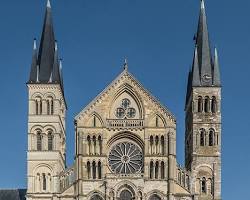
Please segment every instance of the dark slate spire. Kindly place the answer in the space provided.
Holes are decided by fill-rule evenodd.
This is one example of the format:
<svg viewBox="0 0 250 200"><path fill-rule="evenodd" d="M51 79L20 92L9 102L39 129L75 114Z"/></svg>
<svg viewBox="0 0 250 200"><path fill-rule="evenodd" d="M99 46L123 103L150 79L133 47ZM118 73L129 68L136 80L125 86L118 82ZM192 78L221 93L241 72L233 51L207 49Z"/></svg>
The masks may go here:
<svg viewBox="0 0 250 200"><path fill-rule="evenodd" d="M35 83L37 80L37 50L36 39L34 39L33 48L32 62L31 66L30 77L29 81L33 83Z"/></svg>
<svg viewBox="0 0 250 200"><path fill-rule="evenodd" d="M218 54L216 47L215 49L214 62L213 77L213 85L216 86L221 86L220 73L219 65Z"/></svg>
<svg viewBox="0 0 250 200"><path fill-rule="evenodd" d="M45 16L42 33L39 50L37 54L36 45L34 42L34 50L31 70L29 83L39 83L43 84L52 83L60 84L62 86L60 74L57 43L55 40L55 36L53 27L52 16L51 5L49 0L47 2L47 4Z"/></svg>
<svg viewBox="0 0 250 200"><path fill-rule="evenodd" d="M49 0L47 4L46 10L43 28L40 44L40 46L38 58L38 63L40 67L39 78L40 83L48 83L50 78L54 62L55 46L55 39L53 27L52 17L51 6Z"/></svg>
<svg viewBox="0 0 250 200"><path fill-rule="evenodd" d="M204 0L201 0L201 4L199 20L198 28L196 38L196 42L198 58L199 67L200 73L199 71L201 83L202 86L212 86L212 77L213 79L212 72L212 62L210 50L209 37L207 23L205 9Z"/></svg>

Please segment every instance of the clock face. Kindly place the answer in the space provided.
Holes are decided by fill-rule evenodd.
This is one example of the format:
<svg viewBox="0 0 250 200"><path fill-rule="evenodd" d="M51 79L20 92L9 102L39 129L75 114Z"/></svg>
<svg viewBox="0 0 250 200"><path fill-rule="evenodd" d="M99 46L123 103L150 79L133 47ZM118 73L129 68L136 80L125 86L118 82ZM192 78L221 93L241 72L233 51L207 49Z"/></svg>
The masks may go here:
<svg viewBox="0 0 250 200"><path fill-rule="evenodd" d="M207 74L203 75L203 76L202 78L204 82L209 82L212 77Z"/></svg>
<svg viewBox="0 0 250 200"><path fill-rule="evenodd" d="M131 119L135 117L136 116L136 112L135 108L134 108L130 106L131 104L130 100L126 98L122 99L120 107L119 106L116 110L116 114L115 112L116 117L120 119L127 118Z"/></svg>
<svg viewBox="0 0 250 200"><path fill-rule="evenodd" d="M135 144L131 142L121 142L113 146L109 154L108 160L110 168L114 173L123 174L130 174L139 173L142 171L143 165L143 154L141 148Z"/></svg>

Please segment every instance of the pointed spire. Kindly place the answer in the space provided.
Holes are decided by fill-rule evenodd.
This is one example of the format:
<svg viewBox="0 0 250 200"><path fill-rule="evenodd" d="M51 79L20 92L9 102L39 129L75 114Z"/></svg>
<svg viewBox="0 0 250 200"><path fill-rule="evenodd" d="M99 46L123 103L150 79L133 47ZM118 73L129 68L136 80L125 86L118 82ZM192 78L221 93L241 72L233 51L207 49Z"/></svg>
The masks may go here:
<svg viewBox="0 0 250 200"><path fill-rule="evenodd" d="M127 71L128 69L128 65L127 58L125 58L124 63L124 70Z"/></svg>
<svg viewBox="0 0 250 200"><path fill-rule="evenodd" d="M198 51L196 46L195 48L194 57L193 61L192 72L192 86L200 86L201 84L200 77L200 73L198 59Z"/></svg>
<svg viewBox="0 0 250 200"><path fill-rule="evenodd" d="M29 82L36 82L37 78L37 50L36 39L34 39L33 46L32 62L31 67Z"/></svg>
<svg viewBox="0 0 250 200"><path fill-rule="evenodd" d="M221 86L220 73L219 62L217 48L215 48L214 60L214 64L213 77L213 85L216 86Z"/></svg>
<svg viewBox="0 0 250 200"><path fill-rule="evenodd" d="M40 69L39 78L41 83L48 83L48 82L50 78L54 61L55 45L55 38L53 26L52 17L52 13L51 8L50 1L48 1L47 4L44 22L40 45L38 57L38 63L40 67Z"/></svg>
<svg viewBox="0 0 250 200"><path fill-rule="evenodd" d="M47 0L47 8L51 8L51 5L50 0Z"/></svg>
<svg viewBox="0 0 250 200"><path fill-rule="evenodd" d="M196 39L197 50L198 56L198 60L199 64L201 81L201 85L206 86L211 86L212 84L212 66L209 39L208 29L207 25L207 21L206 17L204 0L201 0L201 7L200 12L199 21Z"/></svg>

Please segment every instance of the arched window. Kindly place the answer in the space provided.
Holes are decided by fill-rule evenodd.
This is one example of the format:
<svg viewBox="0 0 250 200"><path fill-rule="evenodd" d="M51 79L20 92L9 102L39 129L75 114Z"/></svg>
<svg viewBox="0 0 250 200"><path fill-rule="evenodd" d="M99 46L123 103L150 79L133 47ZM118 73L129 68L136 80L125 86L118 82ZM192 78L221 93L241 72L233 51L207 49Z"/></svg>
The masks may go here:
<svg viewBox="0 0 250 200"><path fill-rule="evenodd" d="M94 116L93 119L93 127L96 127L96 116Z"/></svg>
<svg viewBox="0 0 250 200"><path fill-rule="evenodd" d="M161 199L158 195L154 194L151 196L150 196L149 200L161 200Z"/></svg>
<svg viewBox="0 0 250 200"><path fill-rule="evenodd" d="M206 130L202 129L200 131L200 146L205 146L205 131Z"/></svg>
<svg viewBox="0 0 250 200"><path fill-rule="evenodd" d="M127 190L123 190L120 195L120 200L132 200L132 196L131 192Z"/></svg>
<svg viewBox="0 0 250 200"><path fill-rule="evenodd" d="M203 109L203 99L200 95L198 98L198 112L201 113Z"/></svg>
<svg viewBox="0 0 250 200"><path fill-rule="evenodd" d="M90 162L88 160L87 165L87 171L88 179L92 178L91 177L91 172L90 174L91 170Z"/></svg>
<svg viewBox="0 0 250 200"><path fill-rule="evenodd" d="M201 191L202 193L206 193L206 178L204 177L202 178L201 187Z"/></svg>
<svg viewBox="0 0 250 200"><path fill-rule="evenodd" d="M212 98L211 105L211 109L212 113L216 113L217 109L217 103L216 98L214 95Z"/></svg>
<svg viewBox="0 0 250 200"><path fill-rule="evenodd" d="M42 137L41 132L37 132L37 150L40 151L42 150Z"/></svg>
<svg viewBox="0 0 250 200"><path fill-rule="evenodd" d="M93 140L94 150L93 154L94 153L95 156L97 152L96 151L96 136L93 136Z"/></svg>
<svg viewBox="0 0 250 200"><path fill-rule="evenodd" d="M92 196L91 199L92 200L104 200L98 195L96 194Z"/></svg>
<svg viewBox="0 0 250 200"><path fill-rule="evenodd" d="M42 186L44 191L46 191L46 176L44 172L42 175Z"/></svg>
<svg viewBox="0 0 250 200"><path fill-rule="evenodd" d="M158 179L159 175L158 177L159 173L159 163L160 162L156 161L155 168L155 179Z"/></svg>
<svg viewBox="0 0 250 200"><path fill-rule="evenodd" d="M161 136L161 154L164 155L165 153L165 143L164 136Z"/></svg>
<svg viewBox="0 0 250 200"><path fill-rule="evenodd" d="M159 127L159 120L157 115L156 118L156 127Z"/></svg>
<svg viewBox="0 0 250 200"><path fill-rule="evenodd" d="M151 161L150 164L150 179L153 179L153 175L154 167L153 161Z"/></svg>
<svg viewBox="0 0 250 200"><path fill-rule="evenodd" d="M100 155L102 155L102 140L101 136L98 136L99 150Z"/></svg>
<svg viewBox="0 0 250 200"><path fill-rule="evenodd" d="M92 154L91 153L91 139L89 135L87 137L87 141L88 145L87 143L88 147L88 155Z"/></svg>
<svg viewBox="0 0 250 200"><path fill-rule="evenodd" d="M35 100L35 105L36 115L40 114L39 113L39 104L38 100Z"/></svg>
<svg viewBox="0 0 250 200"><path fill-rule="evenodd" d="M142 200L143 199L143 195L141 191L139 191L139 200Z"/></svg>
<svg viewBox="0 0 250 200"><path fill-rule="evenodd" d="M93 179L96 179L97 175L96 177L96 163L97 162L93 161L92 165Z"/></svg>
<svg viewBox="0 0 250 200"><path fill-rule="evenodd" d="M98 165L98 179L102 179L102 173L101 162L99 160Z"/></svg>
<svg viewBox="0 0 250 200"><path fill-rule="evenodd" d="M158 150L159 148L159 137L157 135L155 138L155 142L156 154L160 153L159 152Z"/></svg>
<svg viewBox="0 0 250 200"><path fill-rule="evenodd" d="M205 99L204 105L204 109L205 113L208 113L209 112L209 108L210 100L208 96L206 96Z"/></svg>
<svg viewBox="0 0 250 200"><path fill-rule="evenodd" d="M53 115L54 113L54 104L53 99L54 98L50 97L47 99L47 115Z"/></svg>
<svg viewBox="0 0 250 200"><path fill-rule="evenodd" d="M163 161L161 163L161 179L164 179L165 177L165 165Z"/></svg>
<svg viewBox="0 0 250 200"><path fill-rule="evenodd" d="M210 129L209 134L209 146L213 146L215 144L214 141L214 130L212 129Z"/></svg>
<svg viewBox="0 0 250 200"><path fill-rule="evenodd" d="M151 134L150 139L150 153L153 154L153 136Z"/></svg>
<svg viewBox="0 0 250 200"><path fill-rule="evenodd" d="M48 135L48 150L51 151L53 150L53 137L51 132L49 132Z"/></svg>

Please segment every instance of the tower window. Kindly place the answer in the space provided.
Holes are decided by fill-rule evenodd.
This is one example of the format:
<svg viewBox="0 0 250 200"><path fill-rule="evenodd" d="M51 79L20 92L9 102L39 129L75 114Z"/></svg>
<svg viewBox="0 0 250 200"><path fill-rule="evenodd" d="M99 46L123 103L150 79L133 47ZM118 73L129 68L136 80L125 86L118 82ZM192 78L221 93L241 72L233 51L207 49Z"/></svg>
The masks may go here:
<svg viewBox="0 0 250 200"><path fill-rule="evenodd" d="M164 136L161 136L161 153L163 156L165 152L164 147L165 149L165 143Z"/></svg>
<svg viewBox="0 0 250 200"><path fill-rule="evenodd" d="M48 150L51 151L53 150L53 137L51 132L49 132L48 137Z"/></svg>
<svg viewBox="0 0 250 200"><path fill-rule="evenodd" d="M158 179L159 171L159 162L157 161L155 165L155 179Z"/></svg>
<svg viewBox="0 0 250 200"><path fill-rule="evenodd" d="M42 137L40 132L38 132L37 135L37 150L40 151L42 150Z"/></svg>
<svg viewBox="0 0 250 200"><path fill-rule="evenodd" d="M92 178L90 176L91 172L90 174L91 168L89 160L87 163L87 169L88 179Z"/></svg>
<svg viewBox="0 0 250 200"><path fill-rule="evenodd" d="M199 96L198 99L198 112L201 113L203 109L203 100L201 96Z"/></svg>
<svg viewBox="0 0 250 200"><path fill-rule="evenodd" d="M200 146L205 146L205 131L203 128L200 133Z"/></svg>
<svg viewBox="0 0 250 200"><path fill-rule="evenodd" d="M205 97L204 109L205 113L208 113L209 111L209 104L210 100L208 96Z"/></svg>
<svg viewBox="0 0 250 200"><path fill-rule="evenodd" d="M202 193L206 193L206 180L204 176L202 179L201 185L201 189Z"/></svg>
<svg viewBox="0 0 250 200"><path fill-rule="evenodd" d="M97 162L93 161L92 168L93 175L93 179L96 179L97 175L96 177L96 163Z"/></svg>
<svg viewBox="0 0 250 200"><path fill-rule="evenodd" d="M214 97L213 95L211 105L211 109L212 113L216 113L217 107L217 103L215 95Z"/></svg>
<svg viewBox="0 0 250 200"><path fill-rule="evenodd" d="M209 132L209 146L213 146L214 144L214 130L211 129Z"/></svg>
<svg viewBox="0 0 250 200"><path fill-rule="evenodd" d="M150 163L150 179L153 179L153 173L154 169L153 162L152 160Z"/></svg>
<svg viewBox="0 0 250 200"><path fill-rule="evenodd" d="M163 161L161 163L161 179L164 179L165 177L165 165Z"/></svg>
<svg viewBox="0 0 250 200"><path fill-rule="evenodd" d="M101 179L102 177L102 173L101 162L99 160L98 165L98 179Z"/></svg>
<svg viewBox="0 0 250 200"><path fill-rule="evenodd" d="M44 192L46 189L46 177L44 172L42 175L42 185Z"/></svg>

